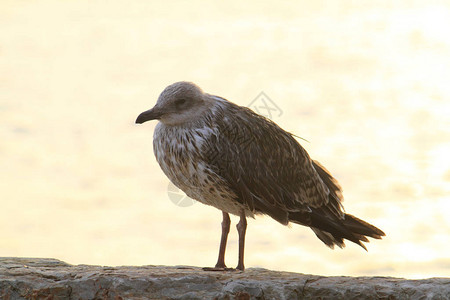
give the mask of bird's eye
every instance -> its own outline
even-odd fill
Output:
[[[176,107],[178,108],[182,106],[186,103],[186,99],[177,99],[175,102]]]

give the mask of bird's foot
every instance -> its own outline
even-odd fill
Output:
[[[222,267],[203,267],[202,269],[205,271],[220,271],[225,272],[232,271],[236,271],[238,270],[234,268]]]
[[[216,267],[207,267],[201,268],[205,271],[236,271],[236,269],[232,268],[228,268],[225,264],[224,262],[220,262],[220,261],[214,266]]]

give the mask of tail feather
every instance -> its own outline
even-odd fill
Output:
[[[376,227],[354,216],[349,214],[345,214],[345,219],[344,223],[347,228],[353,232],[353,233],[371,237],[371,238],[380,239],[386,234],[383,231]]]
[[[288,212],[288,221],[310,227],[319,239],[328,246],[333,249],[335,245],[341,248],[345,247],[344,238],[360,246],[367,251],[366,247],[364,246],[363,242],[369,242],[367,237],[379,239],[386,234],[383,231],[372,225],[350,214],[346,214],[341,203],[343,200],[342,189],[337,181],[330,173],[330,172],[317,161],[312,161],[313,166],[329,191],[328,200],[323,206],[310,208],[310,211],[294,212]]]
[[[289,220],[303,225],[309,226],[320,240],[332,249],[336,245],[341,248],[345,247],[344,239],[350,240],[368,251],[362,242],[369,242],[368,237],[379,239],[386,234],[383,231],[372,225],[352,215],[345,213],[341,202],[343,201],[342,189],[337,180],[331,174],[328,170],[317,161],[312,161],[312,164],[329,191],[329,195],[328,202],[321,207],[313,209],[309,216],[306,216],[307,213],[298,214],[294,213],[291,219],[291,212],[289,215]]]
[[[343,238],[336,238],[331,234],[325,231],[322,231],[316,228],[311,227],[312,230],[321,241],[326,245],[332,249],[334,249],[335,244],[336,245],[341,249],[345,247],[345,244]]]
[[[372,225],[349,214],[345,214],[344,219],[333,219],[331,218],[312,211],[313,212],[297,212],[289,214],[289,221],[310,227],[320,240],[329,247],[333,249],[335,245],[341,248],[345,247],[344,239],[348,240],[360,246],[367,251],[367,249],[363,243],[364,242],[369,242],[368,237],[379,239],[385,235],[383,231]]]

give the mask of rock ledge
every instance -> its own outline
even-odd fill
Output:
[[[199,267],[177,266],[172,267],[164,266],[134,266],[108,267],[85,265],[71,265],[55,259],[31,258],[0,258],[0,299],[112,299],[116,300],[125,299],[450,299],[450,278],[435,278],[419,280],[410,280],[387,277],[326,277],[253,268],[248,269],[244,272],[220,272],[204,271]]]

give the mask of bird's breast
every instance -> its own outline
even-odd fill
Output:
[[[222,177],[216,173],[213,166],[209,165],[205,158],[204,153],[211,150],[211,142],[218,133],[216,129],[209,127],[188,128],[169,126],[159,123],[155,129],[153,141],[154,153],[161,168],[172,183],[182,190],[190,197],[203,203],[233,214],[239,214],[242,207],[235,199],[236,197]]]

